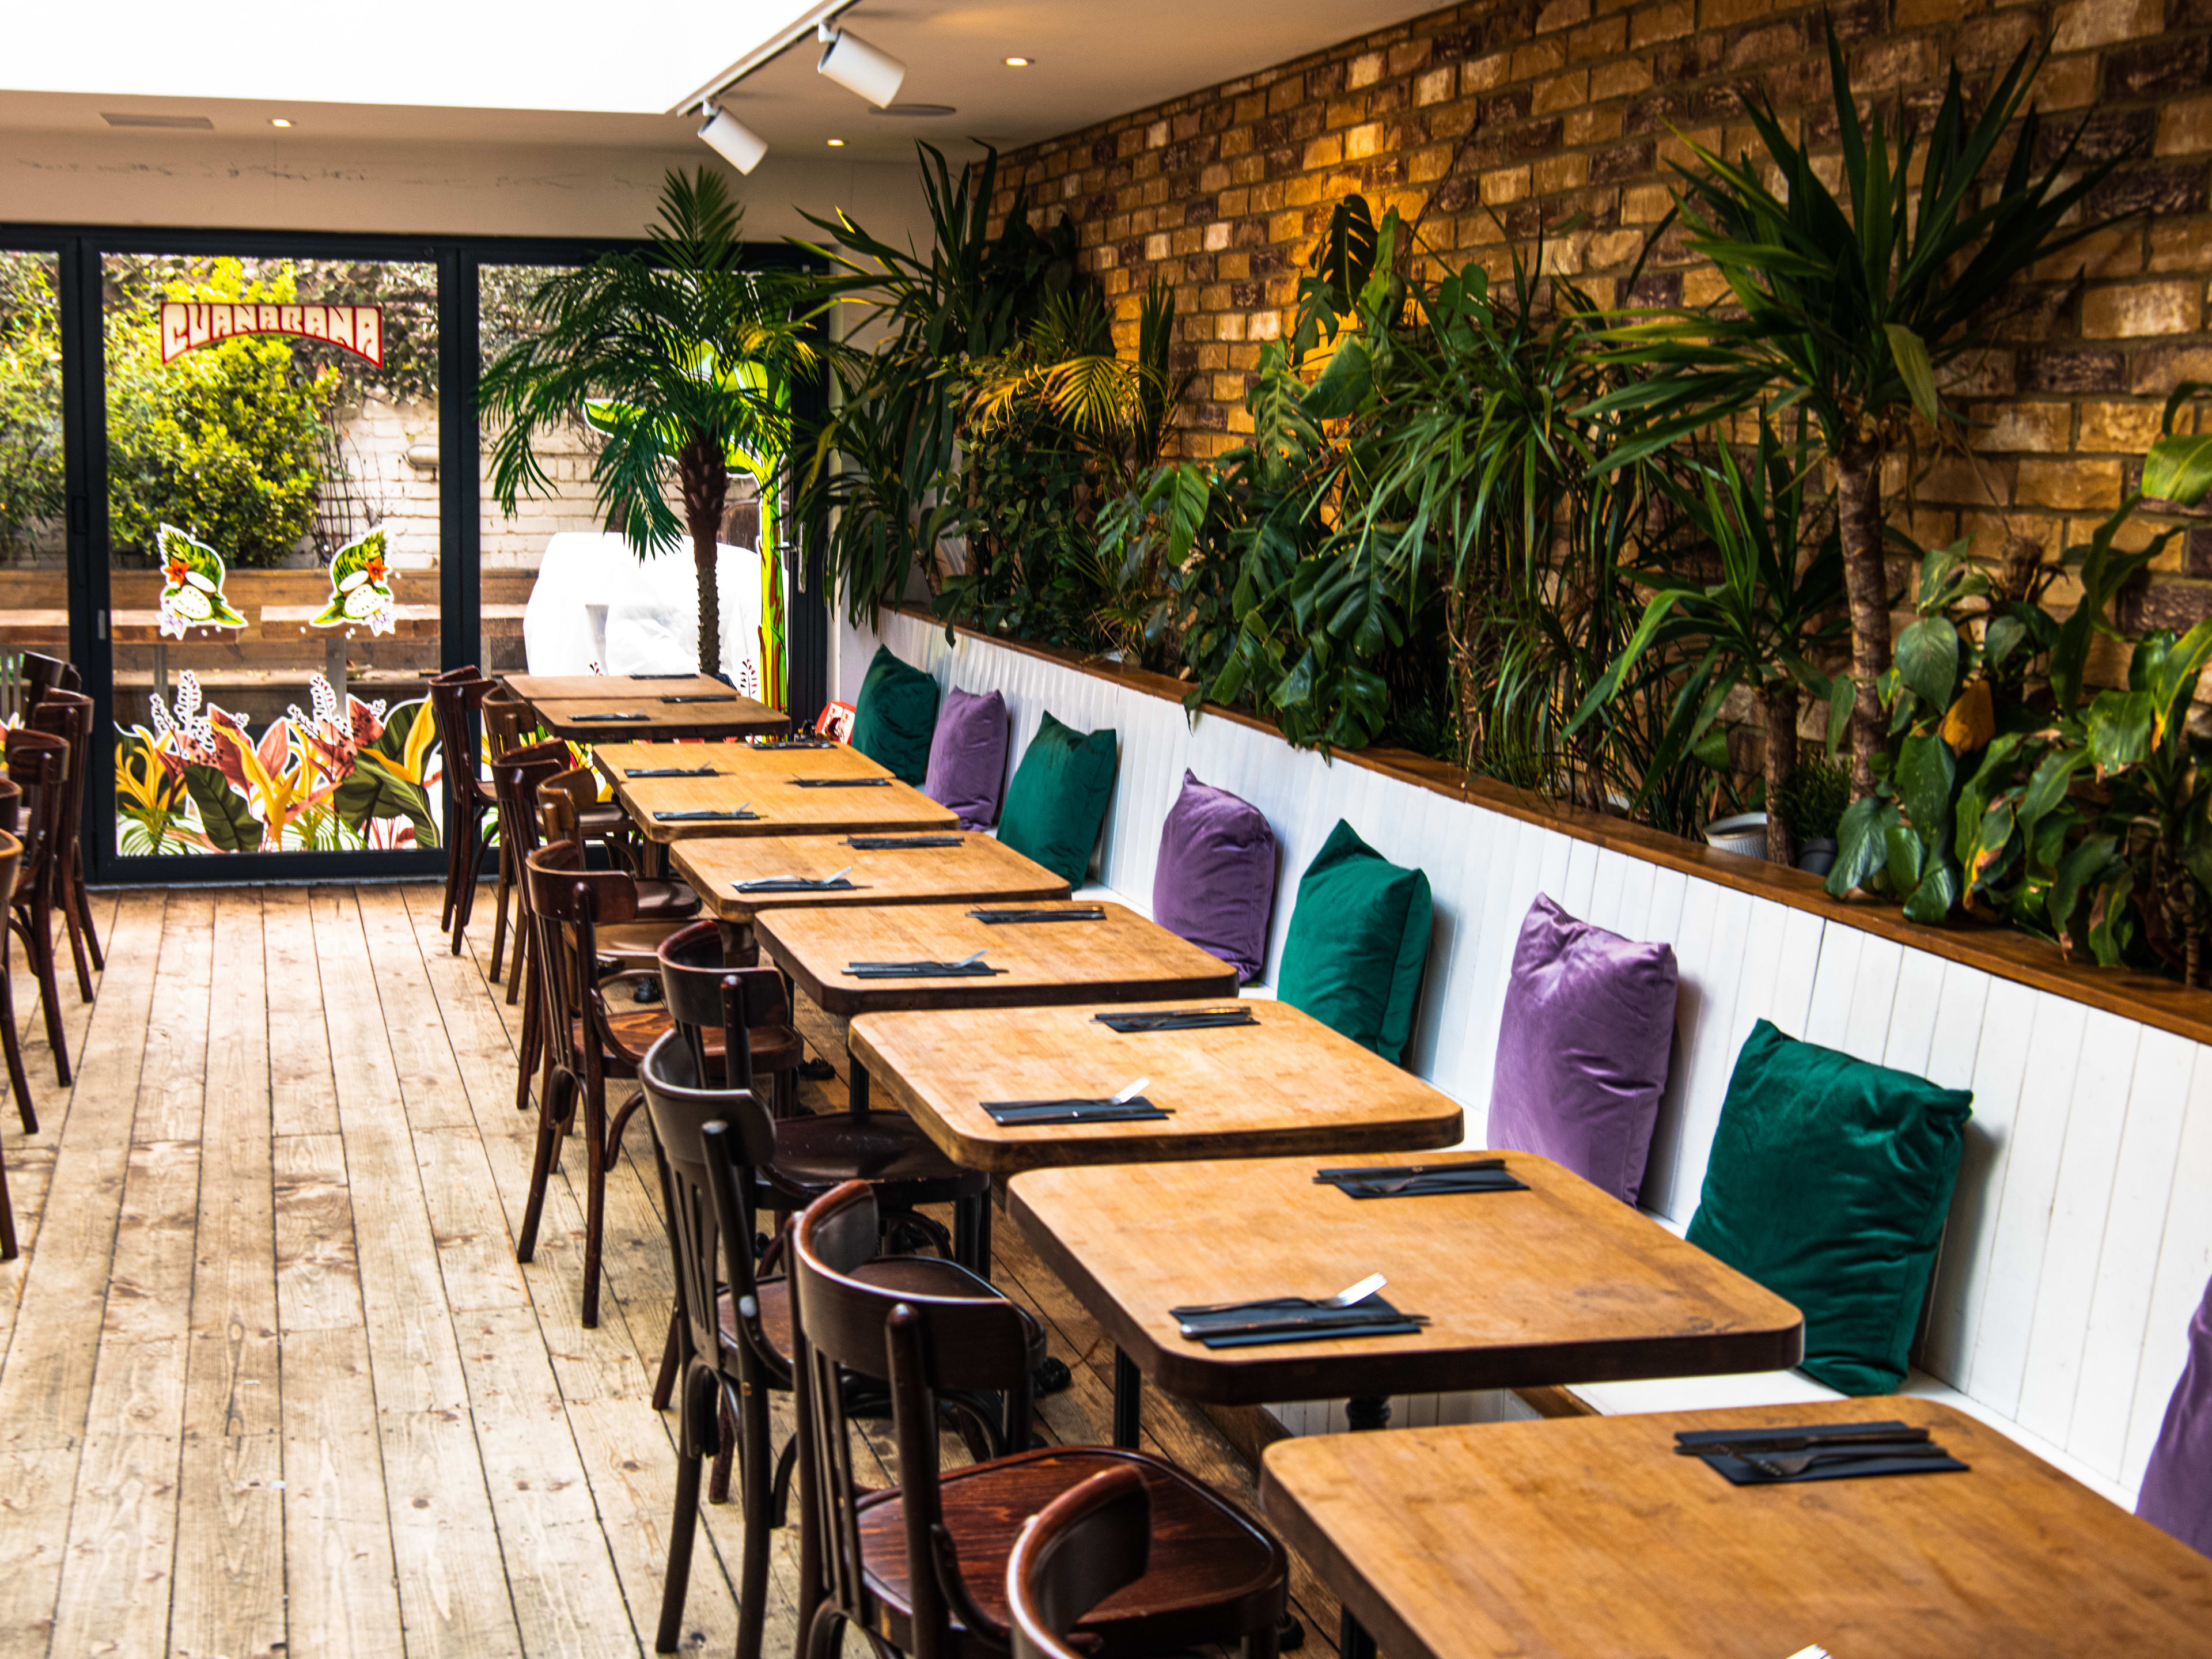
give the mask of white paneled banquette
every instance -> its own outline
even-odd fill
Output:
[[[1291,749],[1272,732],[1216,716],[1191,724],[1175,702],[1100,675],[901,614],[884,614],[878,632],[841,630],[839,696],[850,702],[878,641],[952,688],[1002,693],[1012,714],[1011,772],[1047,710],[1077,730],[1116,729],[1121,761],[1092,879],[1130,904],[1149,909],[1160,827],[1186,771],[1251,801],[1271,820],[1281,852],[1267,970],[1279,960],[1299,875],[1339,817],[1393,861],[1425,869],[1435,890],[1435,930],[1409,1066],[1467,1107],[1470,1143],[1481,1144],[1500,1011],[1519,922],[1540,890],[1578,915],[1630,937],[1671,943],[1681,971],[1675,1060],[1651,1150],[1642,1206],[1678,1230],[1691,1219],[1735,1054],[1755,1021],[1974,1093],[1973,1117],[1911,1389],[1948,1397],[2114,1498],[2130,1504],[2183,1358],[2186,1324],[2212,1270],[2212,1054],[2200,1042],[1930,952],[1372,769]],[[1787,1374],[1577,1389],[1600,1411],[1826,1395],[1809,1378]],[[1395,1421],[1415,1424],[1526,1413],[1509,1397],[1401,1399]],[[1341,1426],[1340,1402],[1275,1407],[1294,1431]]]

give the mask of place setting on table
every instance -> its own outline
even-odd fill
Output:
[[[1807,1656],[2212,1654],[2212,1562],[2065,1475],[1997,1431],[1942,1403],[1909,1397],[1875,1397],[1687,1413],[1594,1416],[1284,1439],[1265,1449],[1260,1480],[1262,1510],[1394,1659],[1480,1659],[1524,1653],[1692,1653],[1739,1659],[1807,1659]],[[1630,1516],[1665,1516],[1664,1524],[1638,1528],[1633,1550],[1591,1549]]]
[[[953,1161],[998,1175],[1062,1164],[1304,1153],[1318,1157],[1449,1147],[1463,1133],[1463,1111],[1451,1097],[1291,1006],[1271,1000],[1166,1000],[868,1012],[854,1017],[848,1036],[854,1066],[910,1115]],[[1144,1085],[1129,1099],[1116,1099],[1133,1080]]]
[[[870,781],[872,787],[812,787],[820,768],[848,766],[824,751],[782,752],[740,745],[690,745],[673,757],[663,748],[648,763],[626,769],[623,761],[637,759],[641,744],[594,753],[594,763],[612,786],[617,800],[649,842],[665,843],[697,836],[949,833],[957,827],[956,816],[917,789],[889,776]],[[747,758],[693,759],[702,750],[725,748]]]
[[[789,727],[789,715],[722,686],[708,691],[645,686],[569,699],[526,699],[539,722],[556,737],[575,741],[596,742],[611,734],[633,733],[665,739],[708,740],[779,733]]]
[[[498,677],[509,691],[526,703],[593,702],[611,698],[642,698],[668,696],[717,696],[731,694],[731,688],[711,676],[688,672],[665,674],[600,675],[539,675],[514,672]]]

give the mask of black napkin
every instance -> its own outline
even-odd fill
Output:
[[[988,925],[1040,923],[1102,921],[1106,914],[1101,907],[1088,906],[1055,909],[1008,908],[969,909],[966,915]]]
[[[1045,1123],[1124,1121],[1164,1120],[1172,1115],[1140,1095],[1121,1102],[1107,1099],[1020,1100],[978,1103],[999,1125],[1005,1126]]]
[[[1679,1431],[1675,1436],[1677,1455],[1698,1456],[1735,1486],[1753,1486],[1968,1470],[1969,1467],[1932,1442],[1927,1431],[1892,1419],[1878,1422],[1794,1426],[1768,1430]],[[1793,1462],[1779,1466],[1789,1473],[1759,1466],[1761,1462],[1818,1457],[1801,1469]]]
[[[848,975],[861,979],[924,978],[996,975],[1010,970],[980,963],[961,964],[931,961],[848,963]]]
[[[957,847],[963,844],[963,837],[955,835],[901,836],[848,836],[842,844],[866,850],[899,850]]]
[[[732,884],[733,890],[739,894],[786,891],[829,891],[854,890],[854,884],[848,878],[842,877],[829,879],[788,877],[758,878]]]
[[[709,777],[719,775],[713,767],[690,769],[675,767],[629,769],[624,774],[626,779],[655,778]]]
[[[1528,1190],[1527,1185],[1504,1170],[1502,1159],[1480,1159],[1453,1164],[1400,1166],[1355,1166],[1325,1168],[1316,1172],[1315,1184],[1331,1184],[1354,1199],[1418,1196],[1486,1192]]]
[[[672,681],[694,679],[696,675],[687,672],[669,673],[641,673],[621,676],[617,678],[639,681]]]
[[[1148,1011],[1095,1014],[1094,1020],[1121,1034],[1133,1034],[1247,1026],[1260,1024],[1247,1008]]]
[[[653,812],[653,818],[659,822],[753,821],[762,816],[750,810],[690,809]]]
[[[1258,1300],[1227,1307],[1188,1307],[1170,1309],[1183,1336],[1214,1349],[1376,1335],[1417,1334],[1427,1322],[1425,1316],[1405,1313],[1379,1296],[1371,1296],[1350,1307],[1338,1308],[1317,1299],[1295,1297]]]
[[[696,694],[663,695],[658,700],[665,704],[684,704],[732,702],[738,700],[735,693]]]
[[[793,778],[788,781],[794,786],[804,788],[826,788],[889,787],[895,780],[880,777],[860,777],[856,778]]]
[[[649,715],[641,712],[617,712],[613,713],[578,713],[568,717],[571,723],[603,722],[634,722],[648,720]]]

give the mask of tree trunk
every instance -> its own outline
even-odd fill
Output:
[[[1838,449],[1838,526],[1851,623],[1852,671],[1856,684],[1850,727],[1852,793],[1856,799],[1874,793],[1872,760],[1883,744],[1883,720],[1875,682],[1890,666],[1889,587],[1884,557],[1884,526],[1878,474],[1884,448],[1879,437],[1854,436],[1847,439]]]
[[[678,454],[678,474],[687,527],[692,545],[698,596],[697,672],[703,675],[718,675],[720,666],[718,563],[720,531],[726,504],[728,477],[722,447],[709,437],[695,435]]]
[[[1766,860],[1788,866],[1795,862],[1791,833],[1785,823],[1781,808],[1783,793],[1797,765],[1799,689],[1795,682],[1784,678],[1764,688],[1761,698],[1765,725],[1765,792],[1767,817]]]

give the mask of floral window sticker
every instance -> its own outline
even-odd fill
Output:
[[[366,625],[374,635],[392,633],[396,626],[397,611],[387,560],[386,532],[380,526],[336,550],[329,565],[331,594],[325,609],[312,621],[319,628]]]
[[[157,547],[165,580],[158,601],[158,629],[181,641],[191,627],[245,628],[247,620],[229,605],[222,591],[227,569],[223,560],[216,550],[173,525],[163,523],[158,526]]]

